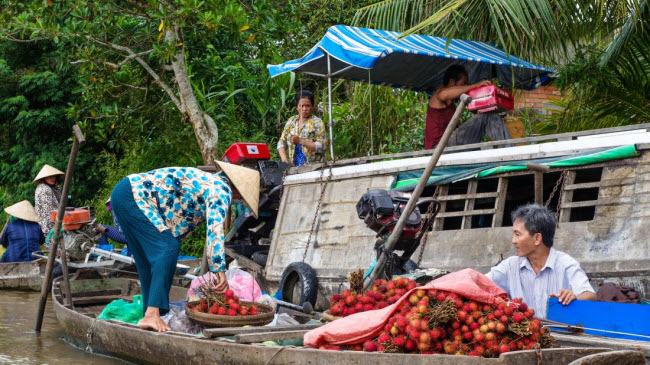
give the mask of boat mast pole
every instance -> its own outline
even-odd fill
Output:
[[[332,124],[333,119],[332,114],[332,83],[331,79],[332,79],[331,67],[330,56],[328,52],[327,57],[327,66],[328,72],[327,70],[328,88],[328,112],[329,126],[330,144],[331,160],[334,161],[333,138]]]
[[[452,132],[456,129],[466,105],[472,100],[467,94],[463,94],[453,116],[444,133],[440,141],[437,145],[422,175],[400,217],[387,241],[384,245],[384,249],[378,259],[373,269],[364,282],[364,287],[370,286],[379,276],[383,270],[388,258],[386,252],[392,252],[401,235],[407,219],[409,217],[421,195],[439,159],[451,136]]]

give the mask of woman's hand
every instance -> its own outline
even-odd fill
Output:
[[[213,289],[216,293],[221,294],[225,293],[229,288],[228,282],[224,271],[222,271],[216,273],[217,282],[215,287]]]
[[[300,144],[302,144],[303,141],[302,140],[299,136],[295,135],[291,135],[290,139],[291,143],[295,145]]]

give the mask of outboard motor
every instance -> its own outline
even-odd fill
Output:
[[[377,232],[375,247],[378,256],[384,248],[384,243],[393,231],[410,198],[398,196],[396,191],[376,190],[369,190],[361,197],[356,206],[358,217],[363,220],[367,227]],[[399,256],[393,252],[389,252],[389,265],[385,268],[388,276],[396,269],[409,272],[411,268],[406,267],[412,254],[418,247],[423,236],[422,231],[428,230],[440,208],[439,202],[432,198],[419,199],[416,206],[407,219],[401,235],[395,246],[394,250],[404,252]],[[422,209],[428,209],[429,204],[433,204],[431,212],[426,218],[426,222],[423,222]]]
[[[63,244],[65,244],[66,252],[71,260],[84,260],[91,247],[95,245],[97,240],[102,235],[94,230],[95,226],[94,210],[89,207],[76,208],[72,207],[66,207],[63,219],[62,233],[63,237]],[[54,222],[57,216],[57,211],[52,211],[51,216],[51,221]]]

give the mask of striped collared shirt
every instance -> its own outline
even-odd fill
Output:
[[[579,295],[586,291],[595,293],[579,263],[569,255],[551,248],[549,255],[544,266],[537,276],[534,271],[527,257],[512,256],[504,260],[490,270],[487,276],[501,288],[507,292],[510,298],[522,298],[531,307],[535,310],[535,317],[546,318],[547,301],[550,294],[556,294],[562,289],[570,289],[574,294]]]

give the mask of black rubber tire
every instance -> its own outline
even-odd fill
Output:
[[[412,260],[409,259],[407,262],[405,262],[402,268],[404,272],[408,274],[413,272],[418,269],[418,265]]]
[[[282,275],[279,287],[282,293],[282,300],[302,306],[306,301],[315,307],[318,290],[318,280],[315,272],[308,264],[300,262],[294,262],[287,266]],[[296,292],[299,286],[299,293]]]
[[[252,254],[251,259],[258,264],[262,266],[265,266],[268,259],[268,251],[259,251]]]

